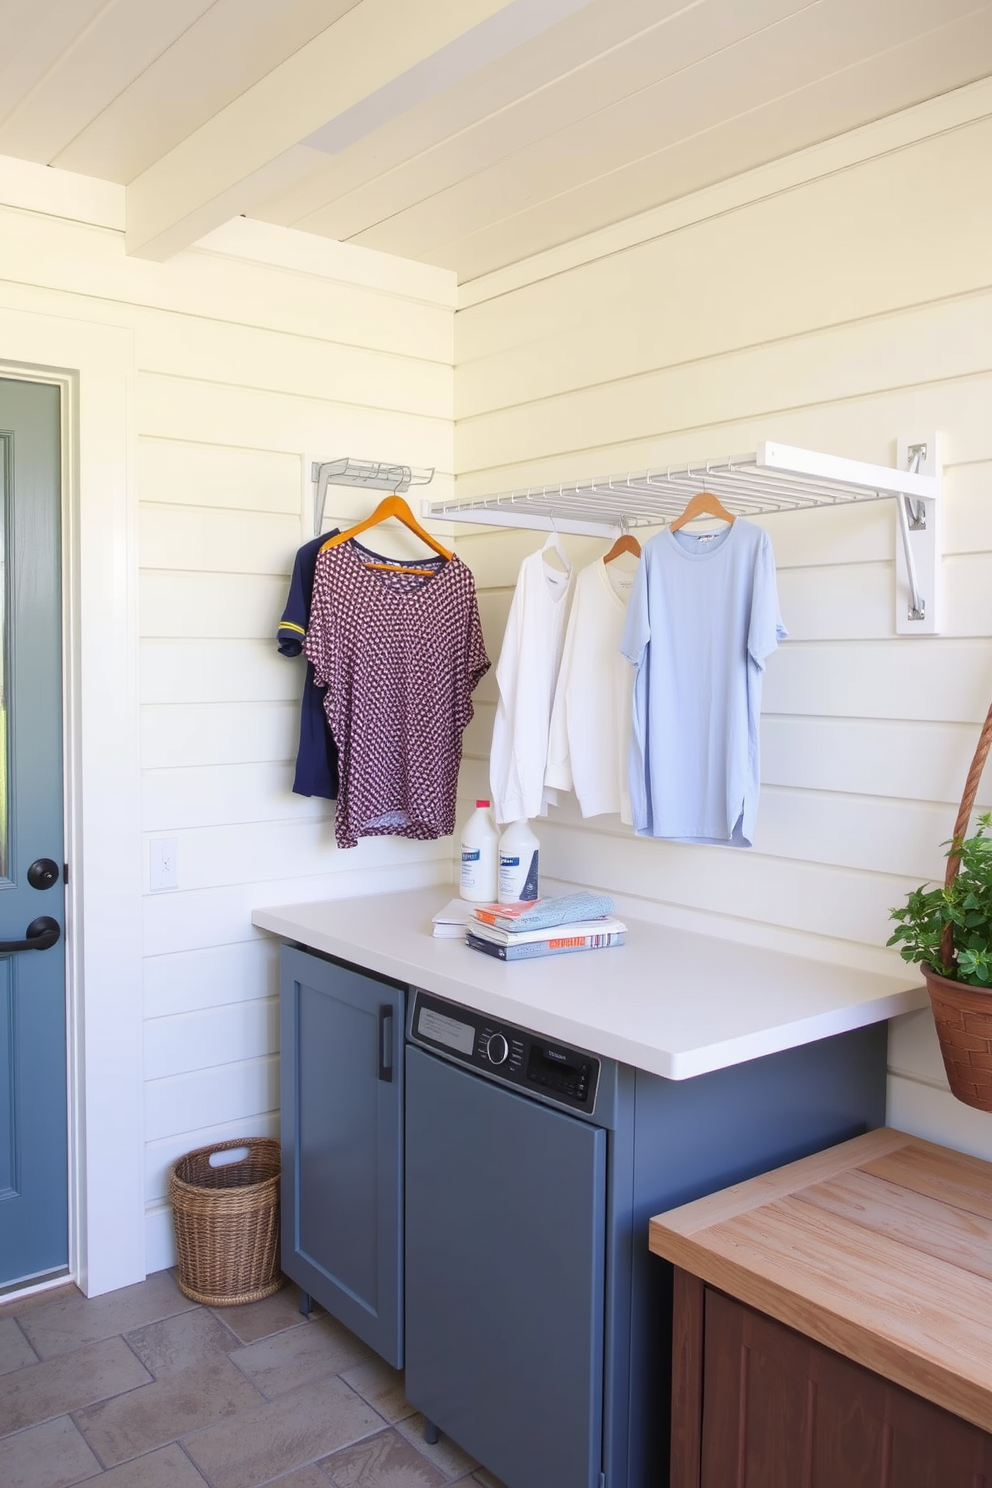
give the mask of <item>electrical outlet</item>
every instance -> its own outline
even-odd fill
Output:
[[[149,885],[151,893],[178,889],[178,838],[172,837],[150,838],[149,847]]]

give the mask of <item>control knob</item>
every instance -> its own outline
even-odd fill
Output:
[[[508,1041],[502,1033],[496,1033],[489,1036],[486,1043],[486,1053],[490,1062],[495,1065],[499,1065],[505,1062],[508,1056],[509,1050]]]

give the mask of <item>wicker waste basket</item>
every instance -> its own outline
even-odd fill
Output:
[[[193,1300],[214,1307],[258,1301],[276,1291],[284,1282],[279,1267],[279,1216],[280,1146],[275,1139],[249,1138],[212,1144],[187,1153],[170,1168],[169,1196],[172,1206],[178,1254],[178,1283],[183,1293]],[[246,1157],[214,1166],[210,1157],[234,1149],[247,1149]]]

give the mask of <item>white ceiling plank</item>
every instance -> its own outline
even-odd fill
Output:
[[[668,148],[825,77],[837,76],[866,53],[893,50],[903,38],[925,30],[932,35],[934,0],[876,0],[865,15],[863,0],[821,0],[816,4],[726,48],[714,51],[669,77],[589,114],[560,130],[550,130],[497,163],[395,215],[379,229],[354,234],[354,241],[381,248],[400,239],[410,256],[427,255],[434,246],[475,230],[590,181],[599,181],[637,161]],[[942,11],[951,19],[977,9],[975,0],[942,0]],[[992,9],[983,6],[980,15],[992,15]],[[664,189],[664,175],[659,173],[659,190]]]
[[[710,0],[704,4],[678,7],[670,18],[659,17],[654,26],[599,56],[470,128],[448,136],[438,147],[373,180],[293,224],[337,238],[350,238],[356,235],[504,161],[541,140],[558,140],[569,126],[599,119],[612,104],[624,104],[680,72],[805,8],[806,0],[758,0],[743,9],[737,0]],[[599,124],[590,122],[590,129],[598,133]]]
[[[767,105],[823,81],[827,97],[838,95],[843,102],[815,139],[862,123],[885,112],[874,96],[876,78],[901,97],[895,107],[904,107],[953,83],[930,81],[925,71],[912,90],[900,82],[910,63],[902,56],[915,42],[899,42],[917,30],[916,56],[950,57],[950,74],[960,83],[971,81],[992,67],[992,6],[975,7],[974,0],[942,0],[941,13],[954,23],[932,31],[932,0],[877,0],[867,14],[861,0],[825,0],[755,36],[714,54],[647,89],[531,143],[504,160],[354,238],[363,245],[430,259],[433,249],[531,210],[531,203],[550,204],[589,185],[598,205],[613,173],[635,173],[643,162],[653,183],[651,199],[630,200],[619,215],[647,208],[695,186],[673,189],[667,178],[666,153]],[[848,75],[865,53],[874,52],[880,64],[858,90],[857,75]],[[782,132],[766,146],[781,155],[813,141]],[[724,176],[748,166],[728,163]],[[747,161],[751,166],[773,157],[766,154]],[[741,152],[731,141],[731,156],[739,162]],[[602,215],[587,231],[610,220]],[[696,181],[698,187],[719,176]]]
[[[47,185],[22,175],[28,161],[60,168],[59,198],[69,216],[117,223],[121,203],[91,196],[81,183],[121,191],[129,253],[160,260],[227,224],[252,233],[263,256],[273,250],[261,222],[300,229],[291,252],[309,262],[301,240],[390,254],[440,271],[446,296],[453,270],[462,282],[492,273],[519,274],[523,259],[559,259],[569,243],[607,233],[793,155],[992,75],[992,0],[668,0],[283,0],[0,0],[0,161],[11,202],[48,201]]]
[[[49,165],[69,142],[211,6],[214,0],[170,0],[170,4],[149,9],[145,0],[116,0],[106,5],[90,25],[66,48],[45,74],[10,113],[0,128],[0,149],[15,155],[27,155]]]
[[[460,358],[487,354],[495,343],[503,350],[517,343],[512,329],[508,329],[503,309],[507,296],[539,285],[543,305],[571,272],[638,248],[644,244],[759,201],[767,200],[942,134],[954,134],[992,116],[992,77],[985,77],[974,83],[955,87],[924,101],[768,162],[710,186],[691,190],[677,199],[614,222],[494,272],[459,282],[458,309],[473,309],[473,317],[461,316]],[[484,325],[476,316],[491,316]],[[473,339],[465,342],[470,326]]]
[[[53,162],[63,168],[127,184],[260,79],[264,75],[334,23],[360,0],[212,0],[209,9],[86,126]],[[150,8],[149,0],[138,0],[145,12]]]
[[[864,62],[839,81],[829,79],[766,105],[595,181],[535,204],[532,208],[429,251],[425,261],[456,269],[461,281],[476,278],[657,206],[663,201],[672,202],[787,154],[841,135],[863,123],[898,112],[927,97],[949,92],[967,82],[963,67],[970,64],[981,77],[992,71],[992,40],[987,33],[968,48],[965,61],[957,50],[936,48],[931,38],[918,38],[899,49],[896,68],[890,55]],[[907,202],[907,230],[911,230],[912,206]],[[861,118],[853,116],[852,99],[860,105]]]
[[[701,5],[707,0],[614,0],[608,5],[592,3],[506,55],[498,57],[466,81],[434,95],[407,111],[402,118],[383,126],[334,157],[315,151],[313,177],[257,206],[257,214],[270,221],[290,225],[363,184],[411,160],[493,114],[504,112],[514,103],[659,22],[666,11]],[[807,0],[792,0],[796,6]]]
[[[284,154],[320,130],[322,148],[329,145],[328,131],[337,126],[342,144],[381,123],[428,93],[431,79],[445,86],[479,69],[494,51],[513,49],[514,38],[528,36],[591,0],[421,0],[415,9],[399,0],[365,0],[259,81],[128,185],[128,252],[154,258],[166,258],[274,190]]]
[[[58,60],[62,53],[91,23],[106,5],[107,0],[0,0],[0,125],[26,95]]]

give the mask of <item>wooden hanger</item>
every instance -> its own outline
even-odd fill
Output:
[[[383,499],[367,519],[342,532],[334,535],[320,547],[322,552],[357,537],[362,533],[390,518],[395,518],[423,541],[435,552],[447,561],[452,560],[453,554],[432,537],[417,520],[407,502],[396,492]],[[412,568],[407,565],[375,562],[369,562],[364,566],[381,570],[430,577],[435,577],[435,570]]]
[[[692,497],[681,514],[670,523],[669,531],[675,532],[695,518],[702,515],[710,515],[723,520],[732,525],[736,517],[726,509],[714,494],[704,491]]]
[[[627,552],[639,560],[643,550],[638,540],[629,533],[624,532],[617,539],[603,558],[604,565],[608,564]]]

